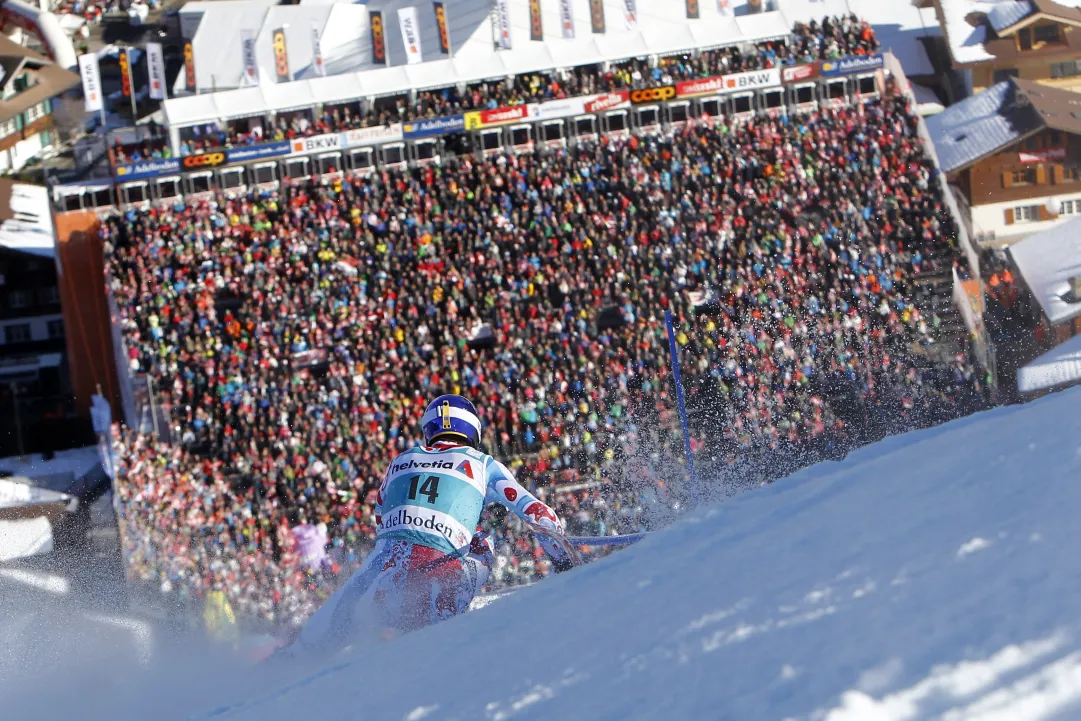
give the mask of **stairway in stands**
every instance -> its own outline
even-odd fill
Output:
[[[953,289],[952,263],[957,254],[954,249],[937,245],[924,253],[925,262],[921,265],[921,272],[915,275],[914,282],[915,303],[931,326],[932,314],[937,315],[940,320],[939,328],[933,335],[935,342],[923,350],[928,359],[936,363],[948,363],[956,353],[968,351],[969,334],[962,317],[953,301],[952,293]]]

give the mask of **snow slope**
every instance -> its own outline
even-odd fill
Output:
[[[627,551],[496,600],[476,612],[314,668],[246,668],[228,655],[199,648],[171,651],[163,645],[150,661],[125,639],[95,641],[81,630],[74,645],[51,638],[74,622],[74,611],[57,609],[57,621],[38,630],[22,620],[26,602],[8,596],[0,611],[17,611],[18,638],[0,636],[0,657],[25,665],[17,648],[80,649],[90,641],[103,648],[70,654],[73,673],[0,674],[0,705],[5,719],[103,721],[205,719],[213,721],[376,721],[544,719],[688,719],[878,721],[917,719],[1074,719],[1081,716],[1081,392],[1076,388],[1022,407],[1002,409],[924,432],[897,437],[697,513]]]
[[[284,688],[190,717],[220,720],[501,719],[990,719],[1081,718],[1081,419],[1081,389],[881,442],[834,464],[823,464],[699,513],[625,552],[497,601],[482,610],[343,659],[319,671],[300,671]]]

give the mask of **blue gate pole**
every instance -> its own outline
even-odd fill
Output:
[[[685,453],[688,468],[691,491],[692,507],[697,507],[700,501],[700,491],[694,470],[687,417],[685,406],[677,346],[671,311],[665,310],[665,320],[669,343],[672,371],[677,398],[678,409],[681,422]]]

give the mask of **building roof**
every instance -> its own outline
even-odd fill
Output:
[[[1071,293],[1070,278],[1081,276],[1081,218],[1075,218],[1028,237],[1010,246],[1008,250],[1020,274],[1039,303],[1045,315],[1052,324],[1060,323],[1081,315],[1081,299],[1074,299]]]
[[[1081,96],[1074,92],[1012,77],[953,105],[927,120],[927,128],[945,173],[955,172],[1004,149],[1032,132],[1044,128],[1052,128],[1081,136]]]
[[[1043,354],[1016,372],[1017,387],[1021,393],[1030,393],[1060,387],[1081,381],[1081,335],[1076,335],[1062,344]]]
[[[20,183],[4,178],[0,178],[0,247],[51,258],[55,256],[55,240],[48,191],[45,187]]]
[[[952,59],[956,65],[967,65],[1004,57],[1003,52],[1013,48],[1013,43],[994,43],[1012,29],[1038,15],[1048,17],[1072,24],[1081,24],[1081,0],[978,0],[933,0],[939,11]],[[1074,48],[1063,48],[1063,52],[1071,52]]]
[[[37,84],[5,100],[0,100],[0,122],[5,122],[30,108],[79,84],[80,80],[78,75],[57,65],[47,58],[10,40],[7,36],[0,35],[0,64],[6,75],[0,80],[0,86],[7,86],[23,69],[28,69],[36,76]]]

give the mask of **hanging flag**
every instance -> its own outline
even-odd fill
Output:
[[[104,107],[101,89],[100,69],[97,55],[93,53],[87,53],[79,56],[78,61],[82,83],[85,111],[90,112],[102,111]]]
[[[321,51],[320,40],[321,35],[317,22],[313,20],[311,24],[312,65],[314,71],[317,76],[322,77],[326,77],[326,70]]]
[[[419,26],[416,7],[411,6],[398,9],[398,13],[400,28],[408,64],[416,64],[422,62],[422,51],[419,33]]]
[[[154,42],[146,43],[146,48],[149,89],[149,98],[156,100],[163,100],[167,98],[165,67],[162,44]]]
[[[508,50],[512,49],[511,31],[509,12],[509,0],[496,0],[497,30],[497,38],[496,43],[499,48],[504,50]]]
[[[440,46],[440,52],[445,55],[452,56],[452,51],[445,6],[443,2],[435,1],[433,5],[437,26],[438,35]]]
[[[624,17],[626,28],[629,30],[634,30],[637,26],[637,21],[636,0],[623,0],[622,5],[624,13]]]
[[[373,11],[369,10],[369,15],[372,49],[372,62],[376,64],[387,65],[386,47],[382,11]]]
[[[689,19],[696,19],[700,17],[698,0],[686,0],[686,17]]]
[[[272,44],[274,55],[276,76],[278,82],[288,82],[292,80],[292,77],[289,65],[285,27],[283,26],[273,31],[272,36]]]
[[[571,0],[559,0],[560,17],[560,21],[563,39],[574,39],[575,35],[574,18],[573,11],[571,5]]]
[[[129,50],[121,49],[119,55],[118,60],[121,73],[121,89],[124,97],[132,97],[132,83]]]
[[[244,66],[244,75],[242,79],[241,85],[258,85],[258,67],[256,55],[256,35],[253,29],[242,29],[240,35],[242,47],[242,54]]]
[[[195,64],[192,43],[189,41],[184,43],[183,53],[185,68],[185,89],[190,92],[196,92],[197,88],[197,81],[195,69]]]
[[[530,22],[530,39],[533,41],[543,41],[543,26],[542,21],[540,0],[529,0]]]
[[[723,16],[730,16],[732,13],[730,4],[730,0],[718,0],[718,9],[719,13]]]
[[[595,34],[602,34],[606,32],[603,0],[590,0],[590,11],[592,32]]]

